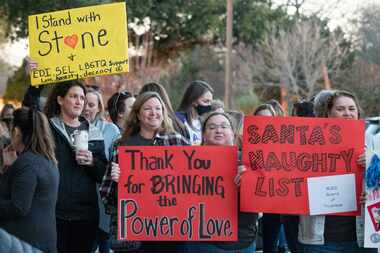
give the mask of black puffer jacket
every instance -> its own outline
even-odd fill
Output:
[[[41,253],[43,252],[39,250],[34,248],[28,244],[9,234],[2,229],[0,229],[0,252],[3,253]]]
[[[107,160],[105,156],[103,135],[101,134],[100,130],[91,126],[86,122],[89,133],[89,149],[92,153],[94,158],[94,162],[93,166],[82,166],[78,164],[75,158],[75,152],[69,136],[67,134],[63,122],[58,118],[51,118],[50,122],[56,145],[56,155],[60,176],[58,199],[56,209],[56,217],[63,220],[88,221],[94,221],[98,219],[98,201],[96,183],[101,182],[106,168]]]

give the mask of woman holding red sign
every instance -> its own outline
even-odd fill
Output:
[[[364,221],[362,217],[348,216],[338,216],[331,215],[327,216],[300,216],[300,222],[298,238],[304,252],[311,253],[373,253],[377,252],[377,249],[369,249],[362,248],[364,235]],[[325,103],[326,110],[322,116],[329,118],[339,118],[356,120],[360,118],[359,106],[358,101],[355,95],[346,91],[334,91]]]
[[[100,188],[100,193],[103,201],[107,209],[111,215],[111,236],[116,239],[117,231],[117,185],[120,175],[120,169],[118,163],[117,146],[173,146],[188,145],[188,142],[180,135],[174,132],[172,124],[168,116],[163,102],[158,93],[154,92],[146,92],[139,95],[134,103],[131,111],[125,125],[125,130],[120,140],[115,143],[112,156],[112,162],[107,170]],[[113,238],[112,247],[115,252],[147,252],[151,253],[158,252],[176,252],[177,242],[143,242],[119,241]]]
[[[184,247],[182,252],[187,253],[197,252],[218,253],[234,252],[235,253],[250,253],[255,252],[256,246],[255,240],[256,236],[256,226],[257,214],[253,213],[238,212],[238,242],[195,242],[185,243]],[[232,118],[227,113],[221,112],[213,112],[208,114],[204,120],[202,126],[202,145],[219,145],[224,146],[235,145],[235,125]],[[234,182],[238,185],[240,184],[240,176],[245,170],[245,166],[239,166],[238,170],[239,172]]]

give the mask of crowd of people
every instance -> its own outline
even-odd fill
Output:
[[[137,96],[127,91],[116,92],[105,104],[100,90],[95,87],[87,87],[77,79],[55,85],[42,108],[39,97],[40,91],[31,87],[25,96],[22,108],[16,109],[9,105],[5,106],[1,114],[0,133],[0,144],[2,151],[2,165],[0,173],[0,229],[0,250],[5,231],[43,252],[77,253],[95,252],[96,248],[100,253],[117,252],[228,252],[251,253],[256,251],[258,234],[262,235],[262,248],[264,253],[283,252],[287,250],[293,253],[372,253],[378,250],[363,248],[363,218],[347,216],[304,216],[265,213],[261,215],[238,211],[238,242],[117,241],[117,185],[122,171],[118,163],[118,146],[131,146],[238,145],[240,158],[243,118],[243,113],[226,110],[221,102],[214,99],[212,86],[204,81],[193,81],[187,86],[177,112],[173,107],[164,86],[157,83],[146,83]],[[323,90],[309,101],[302,101],[293,105],[291,116],[359,119],[361,114],[359,104],[354,94],[346,91]],[[286,113],[278,101],[272,99],[252,110],[254,115],[273,117],[286,117]],[[238,188],[247,168],[243,164],[237,167],[238,174],[233,179]],[[366,142],[376,142],[377,130],[366,134]],[[277,242],[280,234],[285,234],[287,248]],[[360,157],[358,163],[365,168],[365,157]]]

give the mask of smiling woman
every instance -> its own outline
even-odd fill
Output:
[[[361,244],[364,238],[363,223],[364,217],[346,216],[330,215],[328,216],[300,216],[299,236],[298,237],[300,245],[304,252],[315,253],[319,252],[334,253],[376,253],[377,249],[363,248]],[[360,118],[360,109],[358,101],[353,93],[346,91],[341,91],[337,90],[332,92],[321,107],[326,109],[322,116],[330,118],[338,118],[350,120],[356,120]],[[358,163],[361,163],[359,158]]]
[[[188,145],[188,142],[180,135],[174,132],[172,123],[168,116],[164,103],[158,93],[154,92],[144,92],[138,96],[126,121],[125,126],[125,130],[120,140],[115,143],[113,150],[112,162],[107,170],[100,187],[100,193],[103,201],[107,209],[111,214],[111,220],[112,224],[110,232],[113,238],[112,248],[120,250],[119,252],[129,251],[135,249],[133,252],[148,252],[152,253],[159,252],[177,252],[177,243],[153,242],[143,242],[140,249],[138,244],[134,243],[127,243],[116,240],[117,230],[117,185],[120,175],[120,168],[118,162],[118,146],[173,146]]]

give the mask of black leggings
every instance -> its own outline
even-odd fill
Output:
[[[98,226],[98,221],[69,221],[57,219],[57,243],[58,253],[91,253],[96,238],[96,234]]]

